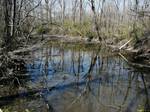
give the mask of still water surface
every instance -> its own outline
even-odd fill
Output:
[[[3,86],[3,88],[8,88],[6,89],[7,95],[4,91],[0,93],[6,96],[0,101],[1,107],[4,110],[8,110],[11,112],[135,112],[147,110],[149,109],[149,94],[150,90],[149,79],[148,73],[144,73],[137,69],[130,66],[117,54],[112,53],[111,50],[105,48],[97,45],[87,44],[66,44],[53,42],[49,42],[41,48],[30,53],[30,55],[25,55],[26,61],[25,60],[26,73],[24,73],[28,76],[20,80],[21,84],[17,87],[13,87],[10,85]]]

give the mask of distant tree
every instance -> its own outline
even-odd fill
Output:
[[[93,13],[93,18],[95,27],[97,34],[97,35],[99,39],[99,41],[102,41],[102,38],[99,31],[99,28],[97,16],[95,7],[95,3],[94,0],[90,0],[91,5],[91,9]]]
[[[80,0],[80,19],[79,20],[81,24],[82,22],[83,16],[82,18],[83,14],[83,2],[84,1]]]
[[[76,20],[76,18],[77,14],[76,16],[78,4],[78,0],[72,0],[72,19],[75,24]]]

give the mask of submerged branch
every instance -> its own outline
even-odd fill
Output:
[[[150,66],[148,65],[137,63],[130,62],[123,54],[119,53],[119,54],[126,62],[135,67],[141,68],[145,68],[150,69]]]
[[[40,88],[32,90],[28,90],[27,92],[16,93],[18,94],[13,95],[0,97],[0,107],[7,105],[13,101],[18,98],[22,98],[23,97],[21,96],[25,96],[23,98],[27,97],[34,97],[32,96],[38,93],[39,93],[39,94],[44,92],[48,90],[50,92],[54,90],[61,90],[62,89],[71,87],[76,85],[77,83],[76,82],[72,82],[72,83],[62,85],[58,85],[47,88]],[[78,83],[78,86],[86,85],[87,81],[82,81]],[[99,78],[95,78],[97,79],[94,79],[88,82],[90,83],[94,83],[95,81],[95,83],[101,79]]]

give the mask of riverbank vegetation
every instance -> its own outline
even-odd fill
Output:
[[[70,1],[62,0],[20,0],[22,1],[14,0],[6,0],[0,2],[1,7],[0,11],[1,29],[0,27],[1,45],[6,46],[12,48],[12,46],[15,47],[16,43],[19,44],[20,40],[29,41],[31,36],[37,34],[59,35],[80,36],[83,38],[88,37],[88,40],[97,39],[100,41],[105,41],[109,40],[108,44],[109,43],[115,43],[113,44],[119,43],[123,38],[128,40],[132,38],[137,41],[144,36],[147,37],[149,36],[150,16],[149,8],[150,10],[150,5],[148,0],[103,0],[99,1],[89,0],[68,0]]]

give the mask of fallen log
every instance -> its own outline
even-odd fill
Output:
[[[143,69],[144,68],[150,70],[150,66],[145,64],[138,63],[130,62],[125,56],[120,53],[119,54],[128,64],[133,66],[137,68]]]
[[[47,88],[40,88],[32,90],[29,90],[24,92],[18,93],[13,95],[0,97],[0,107],[6,106],[7,105],[15,100],[15,99],[20,98],[25,98],[29,97],[33,98],[33,95],[37,95],[35,94],[39,93],[39,95],[43,93],[48,91],[49,92],[53,91],[54,90],[62,90],[66,88],[72,87],[76,85],[79,86],[86,85],[87,83],[87,81],[83,81],[79,82],[74,82],[67,84],[63,84],[65,85],[58,84],[58,85]],[[99,83],[99,80],[101,80],[101,78],[98,78],[88,81],[88,83]]]

